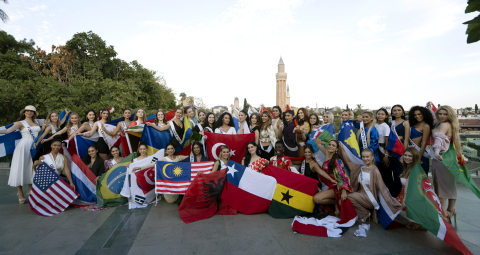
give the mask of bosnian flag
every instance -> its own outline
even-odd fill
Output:
[[[396,128],[392,125],[388,139],[388,144],[386,149],[392,152],[391,156],[396,157],[394,158],[399,158],[402,156],[405,149],[402,143],[395,133],[394,134],[393,129]]]
[[[72,180],[76,188],[76,190],[79,194],[78,198],[72,202],[72,205],[77,206],[84,206],[97,203],[96,190],[96,185],[95,181],[96,177],[94,173],[86,166],[79,156],[74,154],[75,155],[71,155],[71,165],[70,169],[72,177]]]
[[[229,161],[227,165],[227,180],[223,192],[225,196],[224,203],[245,214],[254,214],[267,212],[273,198],[277,184],[277,182],[275,178],[257,172],[248,167],[246,167],[233,161]]]
[[[455,231],[451,224],[447,221],[439,199],[435,192],[431,183],[420,164],[418,162],[411,170],[409,180],[407,194],[405,201],[407,209],[407,217],[417,222],[433,234],[459,251],[464,254],[473,254],[463,243]]]
[[[354,225],[358,217],[354,207],[350,200],[348,198],[341,202],[340,211],[340,219],[336,217],[325,214],[321,215],[317,215],[310,217],[306,217],[296,216],[292,224],[292,231],[308,235],[318,236],[323,237],[341,237],[348,229]]]

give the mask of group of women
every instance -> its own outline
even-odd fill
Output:
[[[250,104],[248,110],[238,110],[232,105],[233,113],[238,120],[236,124],[231,113],[223,112],[217,120],[214,113],[198,111],[193,107],[176,110],[174,119],[167,121],[164,111],[158,110],[154,122],[146,122],[146,114],[144,109],[138,109],[132,122],[131,119],[132,111],[128,109],[123,110],[123,120],[119,122],[115,129],[108,131],[104,126],[111,118],[109,109],[100,109],[98,119],[95,110],[87,111],[81,124],[79,114],[66,111],[70,116],[67,123],[54,111],[49,112],[42,126],[36,119],[38,114],[34,106],[28,106],[20,112],[20,117],[14,125],[6,130],[0,130],[0,134],[7,134],[19,129],[22,137],[14,152],[8,184],[18,188],[19,203],[25,203],[26,198],[21,187],[27,184],[30,192],[35,167],[45,161],[73,185],[66,157],[59,152],[63,141],[78,135],[88,137],[98,133],[100,138],[96,144],[88,148],[88,154],[83,160],[97,177],[103,174],[122,160],[121,149],[116,146],[108,146],[103,137],[107,134],[111,136],[124,135],[123,131],[142,132],[142,129],[129,129],[142,123],[159,131],[169,130],[173,136],[166,148],[166,157],[160,160],[175,162],[179,161],[200,162],[209,160],[203,149],[203,140],[192,143],[192,153],[189,157],[175,155],[175,149],[182,143],[186,122],[196,131],[201,134],[206,131],[221,134],[255,134],[255,140],[248,143],[242,163],[259,172],[269,164],[319,180],[318,191],[313,200],[319,205],[316,210],[339,214],[338,206],[340,202],[348,197],[356,208],[360,220],[365,221],[373,214],[373,220],[377,222],[375,210],[378,206],[378,194],[385,198],[393,211],[401,210],[405,203],[404,199],[410,169],[419,161],[427,174],[430,170],[426,150],[430,137],[435,159],[432,164],[433,181],[435,190],[448,217],[456,215],[454,208],[457,196],[456,192],[455,179],[443,164],[441,153],[445,152],[451,143],[456,144],[457,156],[461,156],[458,119],[450,106],[440,106],[434,114],[429,107],[414,106],[410,109],[408,121],[404,109],[401,105],[393,105],[391,123],[389,112],[382,108],[377,110],[375,115],[370,111],[365,111],[355,119],[351,111],[344,111],[341,116],[342,121],[352,121],[357,131],[357,139],[364,164],[360,169],[349,165],[350,175],[344,165],[343,144],[333,140],[324,143],[315,137],[329,125],[333,125],[334,117],[330,111],[323,115],[323,125],[316,113],[309,114],[305,108],[300,108],[295,111],[285,105],[285,112],[278,106],[274,106],[270,112],[262,104],[258,113]],[[405,151],[404,155],[396,155],[387,149],[389,136],[392,131],[403,144]],[[214,165],[213,172],[225,168],[230,158],[230,150],[225,144],[221,149],[220,158]],[[41,136],[34,145],[43,144],[43,152],[33,160],[29,150],[33,142],[41,131]],[[137,160],[147,156],[147,145],[140,143],[136,150],[140,155]],[[315,159],[314,155],[319,149],[326,157],[322,163]],[[173,196],[166,199],[171,203],[177,199]],[[309,140],[313,140],[316,146],[312,146]],[[411,228],[420,228],[413,224]],[[334,209],[327,204],[335,205]]]

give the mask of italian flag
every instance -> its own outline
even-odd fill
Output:
[[[407,209],[407,217],[419,223],[429,231],[459,251],[464,254],[472,254],[463,243],[449,222],[446,220],[445,213],[442,208],[438,196],[435,194],[433,186],[419,163],[418,162],[410,172],[407,194],[405,201]]]

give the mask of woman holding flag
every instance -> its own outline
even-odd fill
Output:
[[[75,134],[78,134],[83,132],[84,131],[90,132],[94,125],[97,121],[97,118],[94,110],[88,110],[85,115],[83,124],[82,124],[80,128],[75,131]],[[70,137],[69,141],[70,140],[75,136],[70,136]]]
[[[393,119],[391,122],[391,133],[398,138],[395,138],[400,141],[403,145],[402,151],[407,148],[410,138],[410,124],[406,119],[405,112],[403,106],[399,105],[393,105],[392,110]],[[389,152],[390,160],[391,165],[392,163],[392,167],[394,182],[394,188],[390,189],[391,193],[394,197],[398,195],[401,189],[401,182],[399,177],[403,170],[402,162],[401,164],[400,160],[401,154],[400,155],[392,151]],[[393,143],[392,142],[388,148],[393,148]],[[390,137],[391,140],[394,137]]]
[[[435,191],[439,198],[443,209],[450,221],[451,217],[456,215],[455,209],[454,209],[457,197],[456,184],[456,179],[444,164],[443,157],[439,154],[446,152],[452,143],[454,145],[457,158],[462,158],[461,147],[459,135],[459,123],[456,115],[453,109],[449,106],[440,106],[435,113],[436,122],[432,131],[432,136],[434,140],[434,144],[432,147],[434,151],[435,157],[432,161],[432,166],[433,184]]]
[[[59,131],[54,133],[50,138],[44,139],[42,140],[42,144],[51,140],[55,137],[62,134],[67,133],[68,138],[69,137],[77,131],[80,127],[80,117],[78,113],[73,112],[73,113],[70,114],[70,118],[67,122],[67,124],[63,129]]]
[[[358,129],[357,134],[357,141],[359,141],[360,152],[368,148],[374,153],[375,162],[380,162],[377,150],[379,145],[378,146],[379,135],[377,130],[375,127],[375,121],[374,117],[373,112],[369,111],[363,111],[362,115],[358,116],[358,120],[354,120],[355,129],[356,127]]]
[[[36,148],[40,142],[43,144],[43,154],[46,154],[51,151],[51,143],[47,141],[46,143],[43,141],[44,137],[50,138],[53,135],[60,130],[60,126],[65,122],[65,120],[70,112],[68,109],[65,109],[65,116],[61,119],[63,120],[59,120],[59,116],[57,112],[53,111],[48,112],[47,117],[42,128],[42,135],[38,138],[36,143],[34,144],[34,148]]]
[[[106,122],[111,121],[110,111],[106,108],[101,109],[101,113],[99,121],[95,122],[90,131],[90,132],[81,133],[80,136],[85,137],[90,137],[94,135],[97,130],[99,137],[96,144],[96,148],[98,151],[100,158],[104,161],[108,160],[108,154],[110,149],[108,144],[107,141],[107,134],[102,130],[101,126],[104,126]]]
[[[22,137],[16,146],[13,154],[8,183],[8,186],[17,187],[17,196],[19,200],[19,204],[24,204],[26,201],[23,191],[22,186],[28,183],[28,187],[27,197],[30,193],[33,179],[33,172],[32,168],[33,164],[30,149],[33,143],[41,129],[39,121],[35,119],[38,114],[34,106],[29,105],[20,111],[20,116],[17,122],[16,122],[9,128],[5,130],[0,130],[0,134],[8,134],[19,129]]]
[[[169,126],[164,113],[161,109],[157,111],[157,112],[155,120],[153,123],[149,122],[146,122],[145,125],[152,127],[157,130],[159,131],[163,131],[168,129],[171,126]],[[167,127],[166,129],[160,129],[164,126],[168,126]]]
[[[228,161],[230,160],[230,148],[226,145],[222,145],[220,148],[220,157],[214,164],[212,171],[212,173],[227,168]]]
[[[191,155],[188,157],[180,161],[183,162],[201,162],[210,161],[208,158],[203,155],[202,149],[203,147],[201,142],[195,141],[192,145]]]
[[[426,150],[426,148],[431,131],[433,128],[433,116],[431,112],[427,108],[419,106],[413,106],[409,112],[410,138],[410,144],[417,149],[421,156],[421,163],[422,167],[427,175],[429,171],[429,159],[423,156]]]
[[[131,125],[132,121],[130,120],[131,116],[131,111],[129,108],[125,108],[123,112],[123,117],[122,115],[123,120],[117,123],[117,125],[115,129],[111,131],[108,131],[102,124],[102,130],[109,135],[113,137],[114,136],[118,134],[119,132],[127,130],[130,125]],[[123,137],[125,137],[124,134],[119,133]]]
[[[214,132],[215,118],[215,114],[213,112],[209,112],[208,114],[207,112],[205,124],[202,126],[204,131],[211,132],[213,133]]]
[[[231,106],[233,110],[233,112],[238,120],[238,129],[237,133],[240,134],[247,134],[251,133],[249,126],[250,126],[250,122],[248,112],[244,110],[239,111],[233,104]]]
[[[316,131],[320,128],[319,123],[319,119],[317,114],[316,113],[312,113],[309,117],[309,124],[310,128],[309,132],[305,135],[304,136],[303,140],[307,141],[312,140],[316,138],[315,136],[317,133]]]
[[[256,143],[252,141],[248,141],[245,156],[242,160],[242,165],[249,167],[254,170],[258,172],[261,172],[263,168],[269,164],[269,161],[259,156],[259,151],[258,147]]]
[[[272,123],[272,119],[269,111],[263,111],[261,119],[262,119],[260,129],[260,139],[259,137],[260,142],[258,143],[260,147],[260,156],[265,159],[270,160],[270,158],[274,156],[274,152],[275,152],[273,147],[275,146],[277,139]]]
[[[282,126],[284,125],[282,133],[283,141],[285,146],[285,150],[284,154],[287,156],[292,157],[298,157],[298,151],[297,142],[296,140],[297,136],[295,132],[296,130],[295,124],[293,120],[294,118],[294,111],[292,110],[287,110],[287,111],[283,113],[284,123]]]
[[[224,112],[219,118],[216,122],[215,129],[215,133],[224,134],[236,134],[236,129],[235,131],[233,119],[231,114],[227,112]]]

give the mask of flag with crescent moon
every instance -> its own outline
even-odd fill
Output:
[[[247,134],[238,134],[234,135],[226,134],[220,134],[205,132],[205,136],[207,136],[206,145],[208,153],[209,159],[215,161],[219,159],[221,145],[227,145],[230,149],[230,160],[240,163],[244,156],[245,156],[247,144],[250,141],[255,141],[255,133]]]
[[[158,194],[185,194],[185,193],[193,180],[199,173],[210,173],[213,168],[214,163],[213,161],[201,162],[173,162],[157,161],[156,165],[155,174],[155,193]]]

